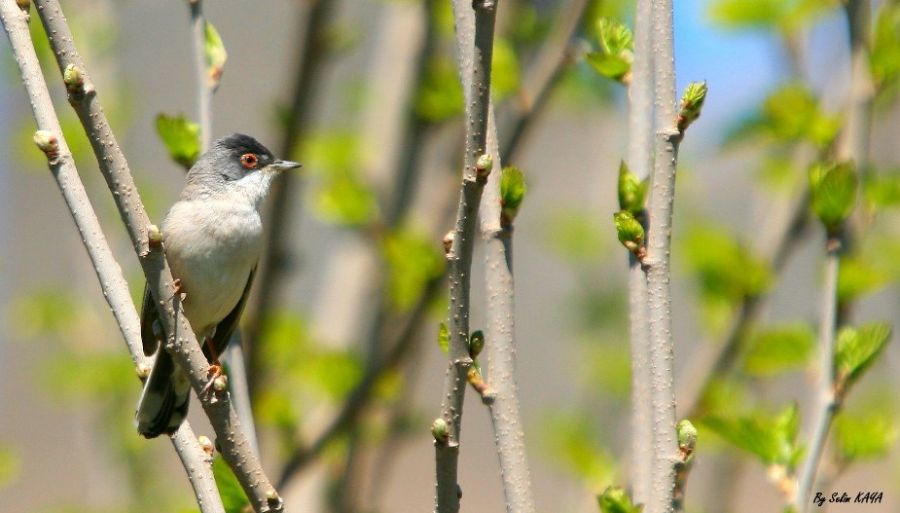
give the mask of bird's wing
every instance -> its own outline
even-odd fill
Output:
[[[161,340],[154,332],[154,324],[158,324],[158,310],[154,302],[148,286],[145,284],[141,313],[141,334],[143,345],[143,349],[145,356],[150,356],[155,353],[160,345]]]
[[[215,349],[216,355],[221,356],[224,352],[234,331],[237,327],[243,310],[249,296],[256,270],[254,266],[249,275],[242,296],[230,313],[216,326],[215,332],[212,338],[212,345]],[[203,344],[203,350],[208,360],[212,360],[212,356],[209,352],[209,344]]]

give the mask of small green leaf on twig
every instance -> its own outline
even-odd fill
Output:
[[[199,155],[201,146],[199,125],[190,121],[182,115],[176,116],[170,116],[163,114],[159,114],[156,119],[156,129],[159,136],[166,147],[171,158],[186,169],[191,167]]]
[[[691,459],[696,446],[698,432],[695,426],[687,419],[682,419],[676,426],[677,437],[679,450],[682,458],[682,461],[687,462]]]
[[[700,117],[701,112],[708,90],[707,83],[704,81],[700,82],[692,82],[685,89],[681,99],[680,108],[677,120],[677,127],[680,132],[684,133],[690,124]]]
[[[644,239],[644,229],[640,222],[628,211],[623,210],[614,214],[614,222],[617,230],[617,234],[619,241],[642,262],[646,255],[646,249],[643,245]]]
[[[644,209],[646,194],[649,183],[647,179],[640,181],[635,173],[631,172],[624,160],[620,162],[618,178],[618,199],[620,209],[628,212],[637,217]]]
[[[207,22],[205,26],[205,53],[209,83],[209,87],[214,90],[218,87],[224,70],[224,66],[227,59],[227,53],[223,42],[217,30],[211,23]]]
[[[449,330],[446,324],[442,322],[441,324],[440,322],[437,340],[439,348],[446,354],[449,352],[449,348],[450,336]]]
[[[633,35],[627,27],[617,21],[606,18],[599,18],[595,26],[599,45],[599,51],[590,52],[586,55],[587,61],[602,76],[627,84],[630,80],[630,74],[633,57]]]
[[[501,223],[505,226],[511,225],[515,218],[522,203],[527,190],[527,186],[522,171],[514,166],[508,166],[503,169],[501,173],[500,189],[501,213]]]
[[[812,209],[831,235],[835,235],[844,221],[850,214],[855,206],[858,184],[857,176],[852,163],[845,162],[836,164],[827,164],[819,163],[811,167],[809,174],[809,180],[811,192],[811,201]]]
[[[598,498],[598,504],[601,513],[641,513],[642,506],[632,504],[631,499],[623,488],[619,487],[607,487],[604,491]]]
[[[851,327],[844,327],[837,335],[834,364],[836,377],[835,392],[839,397],[845,395],[849,387],[853,385],[874,362],[887,345],[891,334],[891,327],[885,323],[874,323],[863,326],[858,330]]]

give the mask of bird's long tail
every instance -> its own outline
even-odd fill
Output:
[[[160,347],[151,373],[145,384],[144,388],[138,403],[135,417],[139,434],[147,438],[154,438],[164,434],[172,434],[176,431],[187,416],[190,396],[190,384],[184,372],[176,365],[167,351]]]

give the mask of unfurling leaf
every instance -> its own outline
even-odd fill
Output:
[[[596,25],[596,30],[599,47],[598,51],[590,52],[586,55],[587,61],[599,74],[616,81],[627,83],[633,59],[633,37],[631,31],[624,25],[617,21],[606,18],[598,18]]]
[[[450,334],[447,326],[445,323],[441,322],[439,326],[437,341],[439,347],[443,353],[447,354],[449,351]]]
[[[649,182],[647,179],[640,181],[635,173],[632,173],[624,161],[620,161],[618,180],[618,198],[620,210],[627,211],[636,216],[644,210],[645,200]]]
[[[522,171],[514,166],[508,166],[503,169],[501,173],[500,189],[501,213],[501,223],[506,226],[511,225],[515,218],[522,203],[527,190],[527,186]]]
[[[789,469],[794,469],[802,453],[802,448],[795,443],[799,424],[799,410],[795,403],[773,418],[759,414],[730,418],[710,416],[704,418],[703,423],[722,438],[739,448],[757,456],[764,465],[776,465]]]
[[[227,59],[227,53],[223,42],[218,32],[212,24],[207,22],[205,26],[205,42],[204,46],[209,83],[209,87],[214,90],[218,87],[224,70],[224,66]]]
[[[848,388],[853,385],[874,362],[886,346],[891,334],[891,327],[885,323],[874,323],[862,327],[858,330],[851,327],[844,327],[837,335],[835,354],[836,393],[840,395],[845,394]]]
[[[701,82],[692,82],[686,88],[682,96],[680,104],[680,108],[677,121],[677,126],[680,132],[684,132],[694,121],[700,117],[701,111],[708,91],[708,87],[705,81]]]
[[[809,170],[809,177],[812,209],[829,232],[833,234],[850,214],[855,206],[858,185],[857,176],[852,164],[848,162],[836,164],[816,164]]]
[[[166,147],[171,158],[186,169],[191,167],[199,155],[201,146],[199,125],[192,122],[182,115],[176,116],[170,116],[163,114],[159,114],[156,119],[156,129],[159,136]]]
[[[630,251],[636,255],[643,249],[644,233],[644,229],[640,222],[628,211],[623,210],[614,214],[614,220],[619,241]]]
[[[641,513],[642,506],[633,504],[628,494],[622,487],[612,486],[605,489],[603,493],[598,496],[598,504],[601,513]]]

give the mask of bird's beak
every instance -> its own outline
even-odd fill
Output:
[[[284,160],[275,160],[270,166],[273,170],[278,171],[285,171],[293,169],[300,168],[301,164],[296,162]]]

